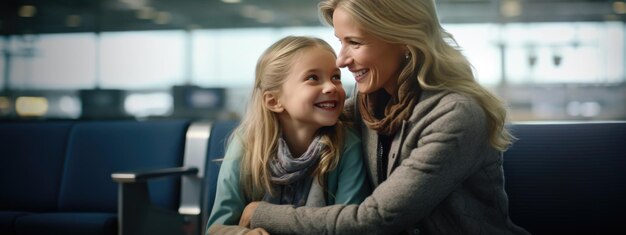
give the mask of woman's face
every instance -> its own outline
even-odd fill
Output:
[[[367,94],[378,90],[382,88],[391,94],[396,91],[397,81],[405,57],[406,47],[399,44],[394,44],[388,43],[377,38],[363,29],[346,11],[341,8],[336,8],[333,14],[333,22],[335,35],[339,38],[342,46],[336,61],[338,67],[347,67],[353,74],[356,81],[359,92]]]

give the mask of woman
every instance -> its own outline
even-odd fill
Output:
[[[359,205],[333,206],[318,208],[298,208],[254,202],[246,207],[240,224],[264,228],[272,234],[296,233],[327,234],[394,234],[399,233],[422,234],[528,234],[525,230],[515,225],[508,216],[508,200],[505,192],[501,153],[509,146],[513,138],[505,128],[506,113],[502,102],[476,82],[469,63],[456,47],[454,38],[440,26],[433,0],[323,0],[318,7],[326,22],[332,25],[342,47],[336,62],[339,67],[346,67],[353,73],[357,83],[358,94],[347,101],[346,110],[360,127],[370,183],[376,190]]]

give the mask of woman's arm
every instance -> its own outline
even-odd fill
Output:
[[[235,235],[269,235],[269,233],[263,229],[261,228],[249,229],[245,227],[241,226],[233,225],[229,225],[213,224],[207,231],[207,235],[212,235],[210,234],[217,235],[230,235],[228,234]]]
[[[484,114],[481,108],[471,101],[461,101],[453,103],[442,104],[436,110],[432,110],[425,122],[430,124],[422,129],[419,138],[412,143],[406,143],[417,147],[410,151],[409,157],[402,161],[388,179],[375,189],[372,195],[359,205],[338,205],[316,208],[273,205],[261,202],[252,214],[251,227],[261,227],[273,234],[291,234],[295,233],[320,234],[355,234],[359,233],[392,234],[409,227],[426,216],[470,175],[480,162],[479,152],[486,144],[487,128]]]

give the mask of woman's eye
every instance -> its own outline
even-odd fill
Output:
[[[350,41],[349,44],[352,48],[359,48],[362,44],[359,42],[354,41]]]

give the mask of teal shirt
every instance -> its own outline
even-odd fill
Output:
[[[358,204],[364,200],[370,193],[369,187],[366,181],[366,173],[362,158],[361,141],[357,135],[352,131],[346,128],[346,137],[342,155],[337,168],[329,173],[327,179],[326,197],[330,205],[335,204]],[[241,215],[245,207],[249,202],[245,198],[243,191],[240,187],[240,164],[243,154],[243,147],[240,139],[234,138],[228,147],[218,175],[215,201],[208,221],[207,228],[214,224],[233,225],[237,225]]]

